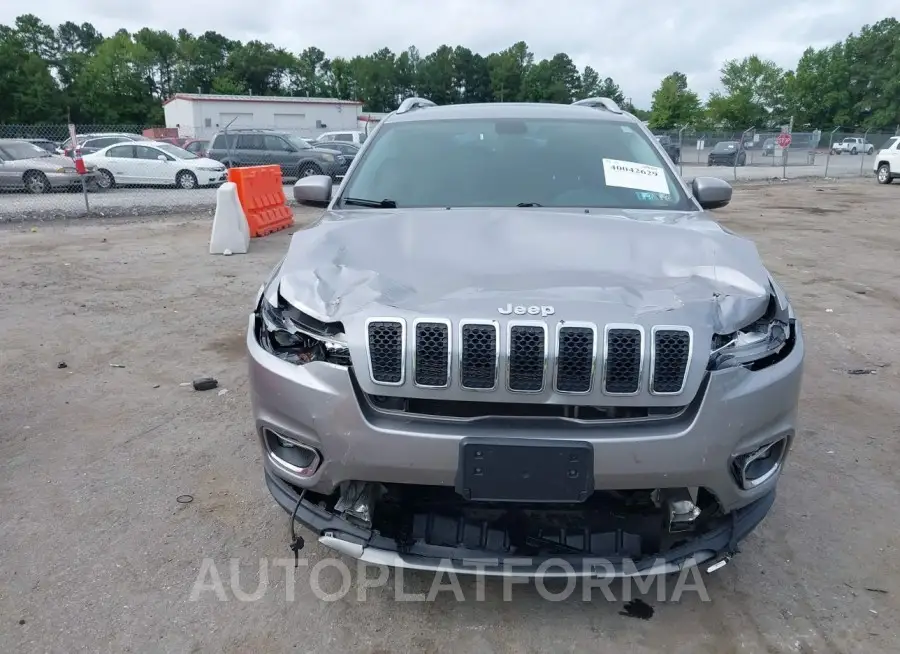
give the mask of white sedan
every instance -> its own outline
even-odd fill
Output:
[[[118,143],[84,156],[85,163],[96,166],[98,173],[98,184],[105,189],[118,185],[172,185],[184,189],[220,184],[227,181],[227,171],[223,164],[214,160],[200,157],[186,150],[165,142],[145,141],[132,143]]]

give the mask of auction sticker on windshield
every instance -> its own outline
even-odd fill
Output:
[[[655,166],[626,161],[603,158],[603,166],[605,179],[607,186],[612,186],[653,192],[663,194],[669,194],[669,187],[663,169]]]

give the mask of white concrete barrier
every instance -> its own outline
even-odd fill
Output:
[[[218,188],[216,198],[216,208],[210,241],[210,254],[242,254],[248,252],[250,239],[249,227],[238,197],[236,184],[230,182],[226,182]]]

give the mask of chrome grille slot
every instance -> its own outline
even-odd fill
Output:
[[[607,325],[604,342],[603,373],[604,382],[602,391],[609,395],[636,395],[640,390],[643,364],[644,338],[643,328],[636,325]]]
[[[543,323],[523,322],[510,322],[508,327],[507,350],[507,386],[510,391],[535,393],[543,390],[547,355],[547,342],[546,327]]]
[[[650,392],[657,395],[677,395],[683,391],[692,352],[692,331],[687,327],[663,326],[658,326],[653,329],[653,338],[651,359]]]
[[[404,384],[406,342],[405,323],[402,319],[392,318],[371,318],[366,321],[369,366],[371,379],[374,383],[395,386]]]
[[[593,387],[593,379],[596,362],[597,347],[596,328],[589,324],[561,324],[558,329],[557,338],[557,351],[555,391],[562,393],[589,393]]]
[[[497,323],[492,321],[460,321],[460,363],[459,368],[460,384],[463,388],[471,390],[492,390],[497,386],[499,350],[499,327]]]
[[[450,378],[451,332],[449,320],[417,319],[414,324],[415,344],[414,356],[415,384],[420,387],[429,388],[445,388],[449,386]]]

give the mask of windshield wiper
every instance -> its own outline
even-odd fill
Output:
[[[351,205],[378,208],[396,208],[397,206],[396,201],[389,199],[377,200],[373,200],[361,198],[346,198],[342,200],[342,205]]]
[[[535,202],[522,202],[518,204],[517,203],[516,207],[540,207],[544,206],[539,203]]]

